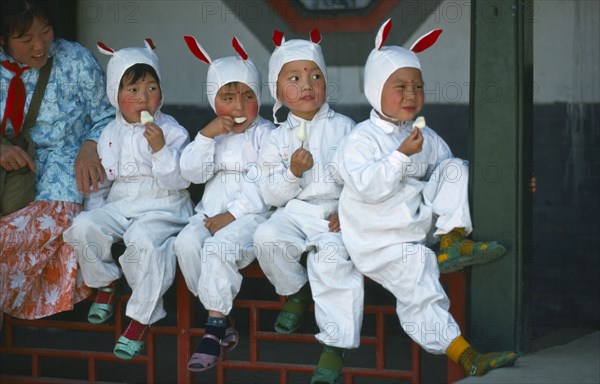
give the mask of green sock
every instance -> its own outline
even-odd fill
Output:
[[[299,291],[287,297],[287,301],[283,307],[283,311],[292,313],[298,316],[302,316],[306,308],[310,302],[312,298],[309,284],[307,282]]]
[[[336,371],[340,371],[343,367],[343,354],[345,349],[323,345],[323,347],[319,360],[317,367],[322,368],[330,369]]]

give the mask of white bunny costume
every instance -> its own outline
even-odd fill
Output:
[[[238,272],[256,258],[252,241],[256,226],[266,220],[270,213],[261,196],[258,181],[259,177],[257,165],[259,151],[269,133],[275,126],[258,115],[255,120],[244,132],[220,135],[213,139],[199,133],[183,152],[180,163],[183,177],[195,184],[205,184],[202,200],[196,207],[196,213],[179,235],[175,243],[175,252],[189,290],[198,297],[207,310],[217,311],[226,315],[230,312],[241,285],[242,275]],[[194,55],[209,66],[207,77],[207,95],[211,106],[215,111],[215,99],[220,87],[232,82],[242,82],[254,91],[260,106],[261,84],[260,74],[237,39],[233,37],[233,45],[239,55],[220,58],[213,61],[193,36],[184,36],[189,48]],[[212,235],[204,224],[204,219],[227,211],[234,216],[235,220]]]
[[[381,119],[381,94],[387,78],[399,68],[421,68],[415,53],[434,44],[442,30],[433,31],[421,38],[410,51],[400,47],[383,47],[391,26],[390,19],[381,28],[376,39],[376,46],[369,56],[365,68],[365,93],[373,108],[370,118],[358,125],[339,148],[336,157],[344,187],[341,194],[339,214],[344,242],[358,270],[393,293],[397,299],[397,313],[405,332],[426,350],[433,353],[444,353],[450,344],[460,333],[458,326],[448,311],[449,301],[439,281],[439,272],[436,254],[424,245],[432,224],[433,215],[437,216],[437,234],[446,233],[456,227],[471,227],[467,198],[468,170],[461,160],[455,159],[446,143],[429,126],[422,129],[424,140],[421,152],[408,157],[396,150],[413,129],[413,121],[393,123]]]
[[[128,123],[118,109],[118,91],[121,78],[126,70],[135,64],[148,64],[160,75],[157,59],[152,42],[148,39],[145,48],[127,48],[116,51],[99,42],[98,47],[101,52],[112,56],[108,64],[107,75],[108,79],[107,92],[110,102],[117,107],[116,117],[103,131],[97,146],[99,155],[111,186],[104,206],[82,213],[76,217],[72,226],[64,234],[65,240],[73,245],[87,286],[98,288],[107,286],[124,274],[132,290],[126,311],[127,316],[143,324],[152,324],[166,315],[161,298],[175,279],[176,259],[172,249],[175,236],[185,225],[194,211],[189,194],[185,189],[190,183],[181,176],[179,165],[179,157],[189,138],[187,131],[170,116],[157,111],[153,122],[162,129],[166,145],[158,152],[153,152],[144,136],[145,128],[141,123]],[[122,239],[128,248],[119,259],[121,268],[114,262],[111,252],[111,245]]]
[[[261,188],[266,203],[279,207],[269,220],[257,228],[254,241],[260,252],[258,259],[261,267],[279,295],[289,296],[296,293],[309,281],[315,303],[315,317],[320,330],[316,337],[321,343],[342,348],[354,348],[358,346],[363,312],[363,278],[353,266],[339,233],[328,231],[329,218],[337,209],[341,186],[336,181],[335,165],[331,161],[339,143],[351,130],[355,124],[351,119],[335,112],[325,102],[310,122],[290,113],[286,121],[273,131],[261,151],[259,160],[262,177]],[[319,44],[321,37],[317,29],[310,33],[310,41],[298,40],[286,41],[278,30],[274,35],[275,49],[270,60],[269,69],[269,80],[272,96],[277,99],[276,84],[279,73],[286,63],[298,60],[313,60],[326,75],[326,68]],[[306,126],[306,139],[303,146],[313,155],[314,167],[298,178],[289,169],[292,154],[302,145],[297,134],[302,124]],[[307,269],[300,264],[301,255],[308,251]],[[277,101],[275,111],[281,104]]]

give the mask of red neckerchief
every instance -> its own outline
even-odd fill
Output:
[[[21,67],[15,62],[11,62],[7,60],[1,62],[2,66],[10,71],[15,73],[9,84],[5,109],[0,127],[0,134],[5,136],[5,131],[7,120],[10,119],[12,123],[15,135],[16,137],[18,135],[22,127],[26,96],[24,83],[20,77],[22,73],[31,68],[28,66]]]

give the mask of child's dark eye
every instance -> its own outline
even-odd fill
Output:
[[[315,74],[312,76],[313,80],[317,80],[321,79],[321,75],[319,74]]]
[[[299,79],[299,77],[297,76],[291,76],[290,79],[292,81],[298,81]]]

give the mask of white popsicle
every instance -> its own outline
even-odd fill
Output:
[[[154,122],[154,119],[152,115],[147,111],[142,111],[140,115],[140,120],[141,124],[145,124],[149,122],[151,123]]]
[[[426,125],[425,119],[423,116],[419,116],[414,122],[413,124],[413,128],[423,129]]]
[[[237,117],[233,119],[236,124],[240,124],[246,121],[248,119],[245,117]]]
[[[300,126],[297,132],[297,137],[303,144],[306,139],[306,130],[305,123],[306,122],[302,121]]]

